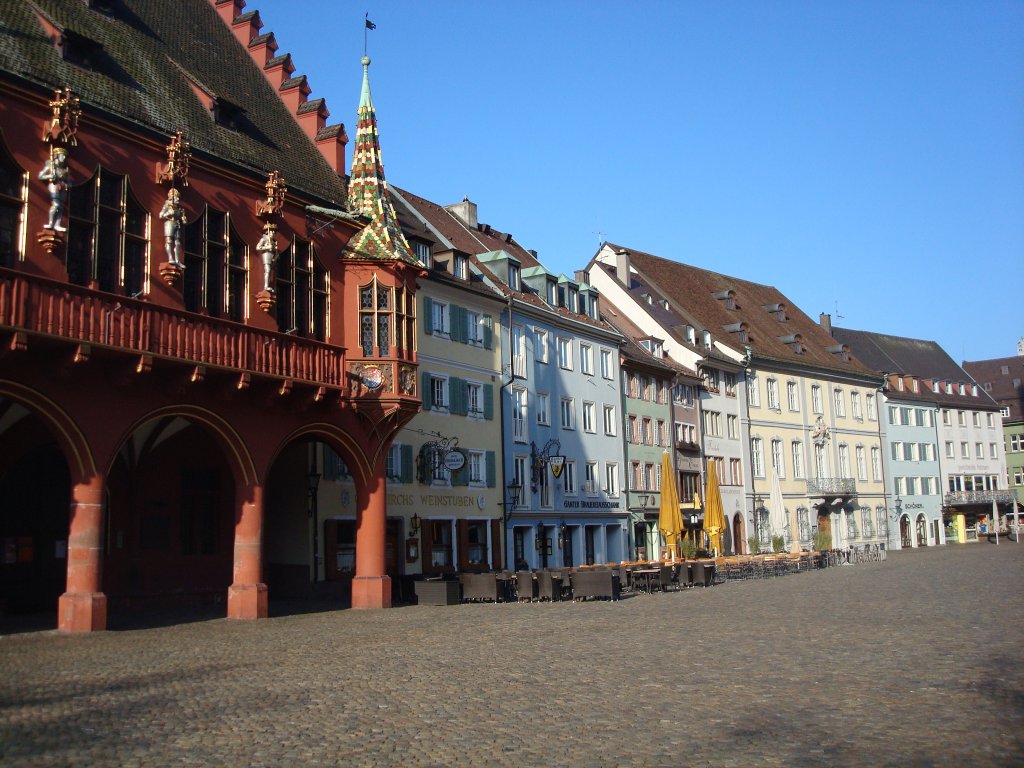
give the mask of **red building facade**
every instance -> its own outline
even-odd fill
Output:
[[[261,35],[258,14],[242,14],[242,0],[191,0],[173,3],[45,1],[0,9],[0,22],[15,33],[0,40],[0,520],[0,607],[10,611],[58,608],[58,628],[71,632],[104,629],[108,612],[167,601],[224,600],[230,618],[256,618],[268,615],[268,571],[304,550],[315,575],[316,556],[303,542],[309,531],[305,504],[268,503],[268,498],[305,500],[313,445],[323,443],[340,455],[356,479],[358,522],[353,608],[388,607],[392,595],[385,567],[385,458],[394,433],[417,412],[414,294],[420,270],[379,201],[385,188],[366,73],[350,199],[343,161],[344,127],[325,125],[326,107],[276,51],[273,35]],[[67,189],[43,170],[66,159]],[[267,542],[262,532],[271,518],[283,535]]]

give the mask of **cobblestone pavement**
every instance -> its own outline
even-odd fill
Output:
[[[1024,765],[1024,544],[958,546],[894,553],[885,561],[673,593],[629,597],[616,603],[492,604],[293,614],[255,623],[216,619],[79,636],[33,631],[0,636],[0,764],[7,766],[283,766],[328,765],[477,766]]]

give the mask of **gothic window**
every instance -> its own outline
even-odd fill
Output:
[[[359,287],[360,334],[360,348],[364,357],[404,357],[411,353],[415,336],[414,319],[414,296],[401,286],[395,287],[380,285],[375,276],[372,283]]]
[[[67,256],[68,279],[74,284],[95,287],[103,291],[135,295],[144,291],[149,215],[133,196],[127,176],[111,173],[101,167],[90,179],[70,190]]]
[[[277,317],[279,330],[324,342],[327,336],[328,290],[327,271],[319,263],[314,246],[309,242],[294,237],[292,243],[278,258],[276,273]]]
[[[183,241],[185,265],[184,284],[184,300],[186,309],[193,312],[201,312],[212,317],[222,317],[238,322],[244,321],[246,274],[246,245],[231,223],[229,215],[208,207],[198,219],[185,227]]]
[[[0,266],[11,268],[22,254],[22,234],[27,186],[27,175],[10,155],[0,138]]]

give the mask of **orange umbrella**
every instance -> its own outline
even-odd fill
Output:
[[[674,556],[678,554],[677,545],[682,535],[683,525],[676,485],[674,481],[674,472],[669,453],[664,451],[662,462],[660,507],[659,514],[659,529]]]
[[[717,474],[716,465],[714,461],[708,461],[707,466],[703,530],[708,534],[709,544],[709,549],[719,554],[722,549],[722,535],[725,530],[725,523],[723,506]]]

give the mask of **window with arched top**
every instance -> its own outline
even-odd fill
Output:
[[[288,248],[280,254],[277,264],[275,288],[277,296],[276,312],[279,330],[326,342],[328,311],[328,277],[326,269],[319,264],[313,244],[294,237]]]
[[[24,255],[23,236],[28,183],[28,174],[17,163],[7,149],[0,133],[0,266],[11,268]]]
[[[246,278],[246,264],[247,246],[230,221],[230,215],[207,206],[195,220],[184,228],[183,243],[185,266],[183,293],[185,308],[190,311],[240,322],[245,320]]]
[[[406,357],[411,352],[415,338],[414,319],[414,296],[403,287],[382,285],[375,276],[370,283],[359,287],[359,298],[360,348],[364,357]]]
[[[66,264],[70,282],[77,285],[94,286],[100,290],[134,295],[144,292],[148,249],[149,214],[132,194],[128,177],[100,167],[90,179],[70,189]]]

